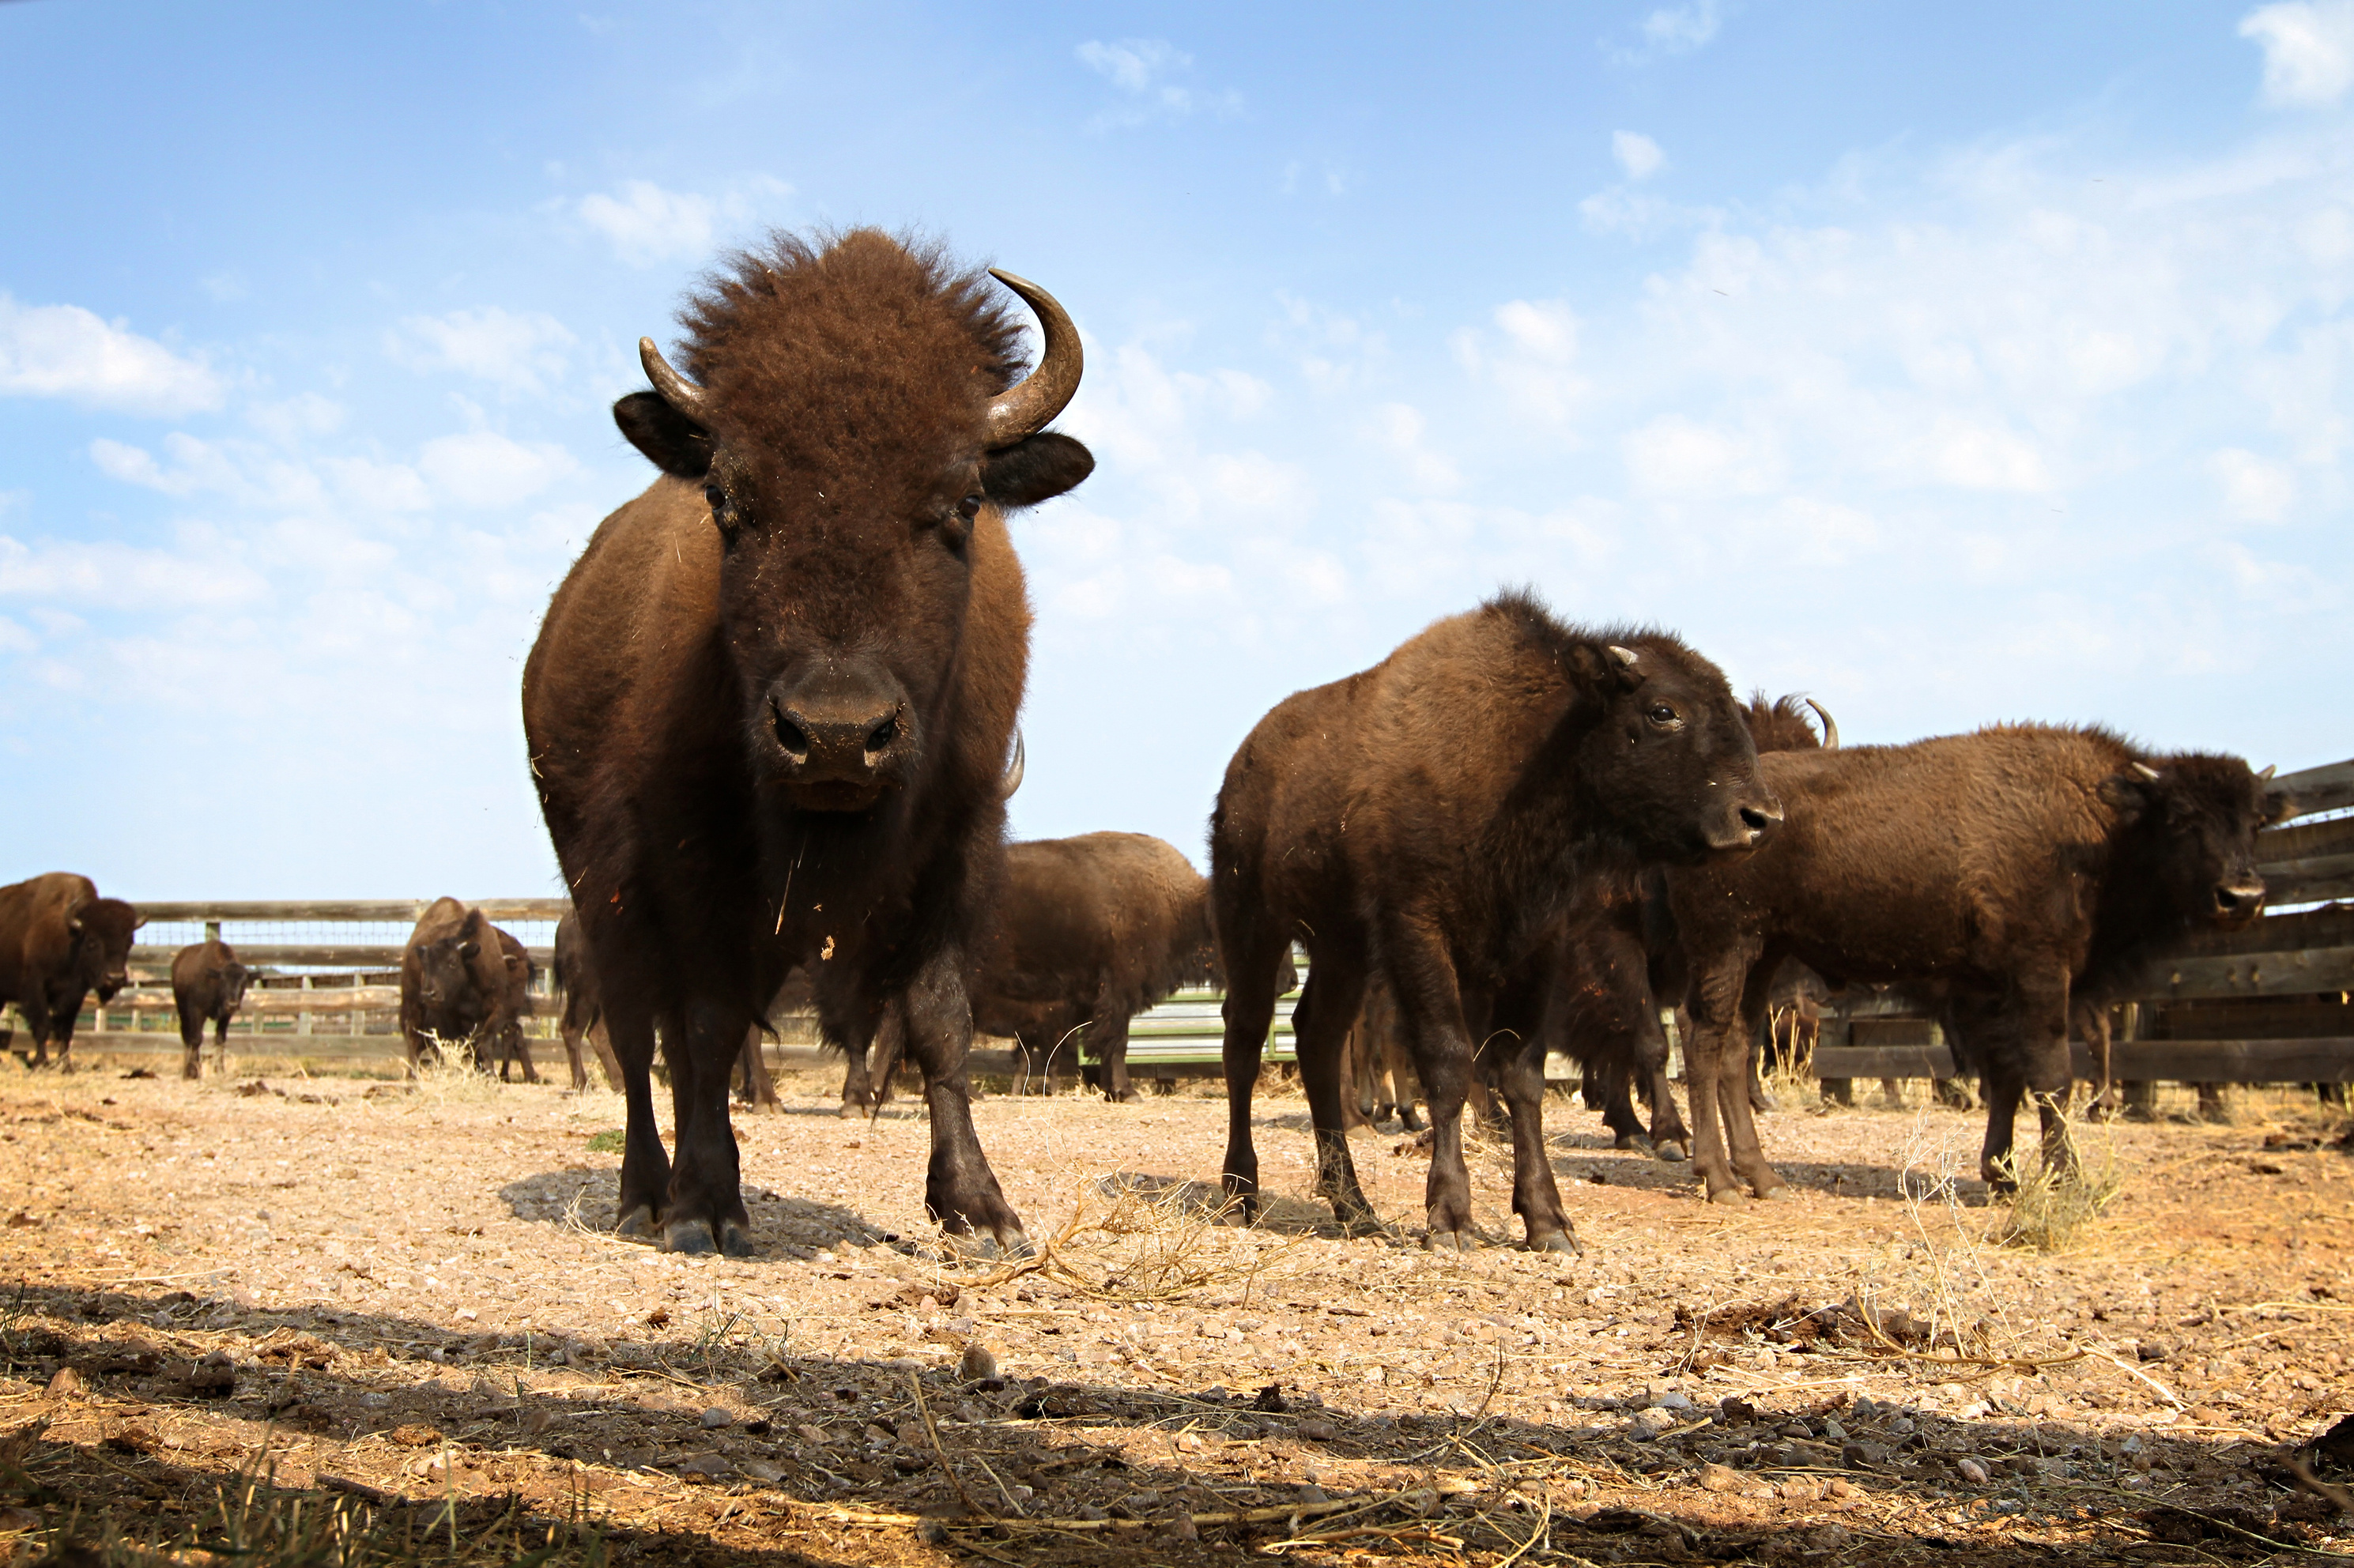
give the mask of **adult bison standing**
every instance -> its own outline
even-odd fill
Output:
[[[791,967],[811,965],[822,1014],[855,1026],[898,1008],[927,1082],[932,1143],[926,1204],[949,1231],[981,1230],[1009,1248],[1024,1239],[973,1132],[963,1062],[971,1033],[965,947],[1002,851],[1002,779],[1025,678],[1029,607],[1003,514],[1067,491],[1093,466],[1085,447],[1041,429],[1068,402],[1081,374],[1076,331],[1049,294],[1007,273],[992,274],[1036,310],[1044,334],[1038,368],[1023,376],[1017,327],[984,278],[871,229],[814,246],[787,236],[736,259],[687,304],[684,376],[644,339],[640,353],[654,389],[620,399],[616,421],[664,476],[605,521],[557,593],[524,675],[524,716],[544,812],[587,938],[628,1100],[619,1227],[679,1251],[749,1250],[727,1100],[729,1074],[749,1029]],[[650,1073],[658,1029],[671,1070],[677,1161],[673,1170],[655,1128]]]
[[[83,1001],[93,990],[104,1004],[125,985],[133,933],[144,923],[130,903],[99,896],[91,880],[75,874],[50,873],[0,888],[0,1002],[16,1001],[35,1041],[34,1067],[48,1065],[49,1042],[58,1042],[59,1067],[69,1070],[72,1036]]]
[[[1671,910],[1691,966],[1693,1035],[1688,1056],[1698,1167],[1712,1199],[1741,1201],[1740,1181],[1767,1197],[1784,1186],[1761,1152],[1748,1112],[1744,1063],[1776,967],[1792,956],[1832,981],[1930,982],[1946,996],[1957,1040],[1982,1072],[1988,1116],[1981,1171],[1991,1183],[2011,1181],[2012,1121],[2023,1095],[2038,1098],[2048,1159],[2067,1157],[2058,1103],[2072,1081],[2067,1033],[2072,999],[2096,998],[2129,980],[2157,948],[2202,925],[2242,925],[2260,913],[2265,887],[2254,870],[2254,832],[2286,809],[2241,758],[2200,754],[2148,755],[2100,728],[2008,726],[1898,746],[1776,753],[1760,758],[1767,780],[1785,800],[1789,820],[1773,843],[1744,863],[1669,873]]]
[[[538,1081],[522,1032],[522,1020],[528,1012],[533,969],[526,948],[509,933],[492,924],[480,910],[444,895],[421,913],[402,957],[400,1021],[412,1071],[439,1045],[463,1044],[476,1065],[487,1071],[491,1060],[497,1059],[503,1082],[514,1057],[520,1056],[525,1082]]]
[[[1484,1046],[1513,1124],[1514,1202],[1532,1249],[1575,1249],[1541,1135],[1542,1065],[1535,1029],[1564,898],[1584,872],[1614,863],[1629,877],[1647,861],[1695,861],[1749,850],[1781,815],[1723,673],[1670,634],[1564,627],[1528,594],[1506,593],[1475,611],[1437,622],[1370,671],[1290,696],[1259,722],[1229,765],[1211,824],[1214,916],[1229,982],[1224,1054],[1230,1104],[1226,1188],[1250,1201],[1258,1188],[1249,1111],[1285,948],[1296,938],[1309,951],[1310,972],[1292,1021],[1316,1138],[1319,1187],[1345,1224],[1370,1220],[1344,1135],[1339,1078],[1345,1041],[1375,965],[1394,995],[1428,1102],[1435,1137],[1426,1198],[1429,1246],[1445,1250],[1471,1245],[1469,1192],[1458,1123],[1477,1058]]]

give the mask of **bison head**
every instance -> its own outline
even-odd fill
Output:
[[[68,919],[68,928],[73,943],[73,971],[94,991],[101,1003],[111,1001],[128,982],[127,966],[133,933],[146,922],[128,902],[103,896],[80,907]]]
[[[2267,789],[2271,769],[2259,776],[2237,757],[2183,754],[2135,763],[2101,784],[2100,796],[2118,813],[2113,850],[2119,861],[2117,880],[2150,916],[2228,927],[2243,926],[2260,915],[2267,892],[2256,867],[2256,832],[2291,813],[2291,804]]]
[[[934,736],[963,648],[977,561],[1010,550],[1002,514],[1063,493],[1087,477],[1094,460],[1076,440],[1042,429],[1068,402],[1081,377],[1081,346],[1071,321],[1046,291],[1002,270],[990,274],[1033,306],[1044,333],[1038,367],[1021,376],[1014,324],[986,281],[874,230],[857,230],[821,250],[782,236],[689,304],[691,381],[643,339],[640,355],[655,390],[623,397],[614,411],[624,435],[668,474],[700,486],[721,546],[717,594],[757,778],[807,810],[862,811],[914,777]]]
[[[419,959],[419,995],[428,1008],[444,1008],[469,997],[474,990],[475,963],[489,938],[487,924],[480,909],[470,909],[459,926],[412,948]]]
[[[232,959],[224,964],[220,971],[221,1001],[225,1009],[234,1011],[242,1005],[251,977],[251,970],[240,961]]]
[[[1582,689],[1586,707],[1599,715],[1580,740],[1579,771],[1596,819],[1645,860],[1686,864],[1754,850],[1782,818],[1781,803],[1759,775],[1755,747],[1744,712],[1720,669],[1670,634],[1647,632],[1625,635],[1619,642],[1579,642],[1570,662],[1572,678]]]

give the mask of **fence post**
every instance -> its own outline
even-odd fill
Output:
[[[204,933],[206,941],[217,941],[220,938],[221,922],[216,919],[204,922]]]
[[[305,1010],[298,1013],[297,1033],[300,1036],[310,1036],[313,1032],[313,1015],[312,1012]],[[300,980],[300,989],[306,993],[313,990],[313,976],[305,973]]]

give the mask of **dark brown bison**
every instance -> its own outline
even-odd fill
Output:
[[[577,912],[568,912],[559,920],[555,933],[553,959],[556,985],[564,993],[558,1028],[570,1069],[571,1086],[577,1091],[587,1088],[590,1082],[583,1056],[584,1043],[594,1053],[610,1087],[619,1092],[623,1086],[622,1075],[607,1036],[594,967],[589,962]]]
[[[1675,1101],[1668,1073],[1669,1043],[1660,1020],[1660,1002],[1680,1005],[1685,988],[1685,968],[1668,907],[1663,869],[1654,867],[1634,880],[1607,876],[1593,877],[1570,904],[1559,940],[1561,958],[1547,1001],[1544,1026],[1548,1048],[1559,1050],[1580,1065],[1588,1107],[1600,1110],[1618,1149],[1648,1149],[1666,1160],[1688,1159],[1691,1134]],[[1819,703],[1788,695],[1772,701],[1757,691],[1742,715],[1758,753],[1837,747],[1837,723]],[[1652,1108],[1648,1134],[1632,1106],[1636,1090]],[[1802,700],[1821,720],[1819,735],[1802,710]],[[1753,1104],[1765,1094],[1752,1071]]]
[[[49,873],[0,888],[0,1002],[15,1001],[34,1040],[33,1067],[48,1065],[49,1042],[57,1042],[58,1066],[69,1071],[72,1037],[84,1000],[94,991],[102,1005],[124,987],[133,931],[145,923],[128,902],[99,896],[90,879],[75,874]]]
[[[400,1023],[412,1069],[452,1047],[461,1047],[474,1065],[486,1071],[494,1059],[504,1081],[511,1059],[520,1054],[526,1081],[537,1081],[521,1033],[521,1021],[529,1010],[530,959],[518,939],[489,922],[480,910],[446,896],[436,900],[420,916],[405,948],[401,967]]]
[[[821,1013],[864,1046],[883,1005],[905,1003],[911,1054],[926,1070],[932,1144],[926,1203],[951,1233],[978,1229],[1008,1247],[1023,1240],[972,1128],[963,1061],[971,1033],[965,948],[1002,854],[1002,779],[1025,679],[1030,610],[1004,515],[1076,486],[1093,461],[1071,438],[1044,431],[1080,379],[1077,334],[1050,295],[1009,273],[992,274],[1037,311],[1045,340],[1038,368],[1023,376],[1017,324],[984,277],[870,229],[816,245],[780,236],[716,273],[685,307],[684,375],[643,339],[640,355],[655,389],[621,398],[616,421],[663,476],[604,522],[556,594],[525,670],[523,700],[531,762],[547,826],[582,919],[629,1104],[618,1226],[679,1250],[749,1250],[727,1100],[729,1075],[756,1017],[791,968],[811,965]],[[672,1077],[677,1165],[655,1128],[650,1072],[659,1029]]]
[[[183,1077],[194,1080],[201,1076],[201,1048],[207,1022],[214,1024],[217,1068],[227,1067],[226,1036],[228,1024],[244,1000],[251,972],[237,959],[232,947],[216,938],[184,948],[174,957],[170,975],[184,1046]]]
[[[1759,1150],[1742,1081],[1747,1045],[1766,1004],[1766,980],[1793,956],[1832,981],[1926,981],[1946,994],[1956,1053],[1981,1072],[1988,1118],[1981,1170],[1993,1183],[2011,1181],[2011,1126],[2023,1094],[2038,1098],[2048,1160],[2067,1157],[2058,1102],[2071,1082],[2067,1033],[2073,997],[2097,997],[2131,978],[2157,947],[2203,925],[2238,925],[2257,916],[2265,890],[2254,869],[2254,832],[2286,809],[2240,758],[2198,754],[2150,756],[2101,729],[2011,726],[1905,745],[1768,755],[1760,764],[1788,813],[1775,841],[1742,864],[1670,870],[1667,877],[1673,916],[1691,968],[1689,1072],[1699,1167],[1712,1198],[1740,1201],[1739,1180],[1765,1197],[1783,1185]]]
[[[1248,1204],[1259,1187],[1249,1112],[1282,957],[1297,938],[1311,963],[1292,1023],[1316,1137],[1319,1185],[1345,1225],[1372,1220],[1348,1151],[1340,1101],[1341,1057],[1369,974],[1378,966],[1395,997],[1429,1105],[1435,1141],[1426,1196],[1429,1246],[1469,1246],[1473,1235],[1459,1117],[1481,1049],[1513,1123],[1515,1204],[1534,1249],[1575,1250],[1541,1135],[1543,1074],[1535,1027],[1564,896],[1589,866],[1608,863],[1631,878],[1648,860],[1693,861],[1751,849],[1780,815],[1722,672],[1669,634],[1564,627],[1527,593],[1505,593],[1472,612],[1437,622],[1369,671],[1290,696],[1261,720],[1230,762],[1211,822],[1214,921],[1228,979],[1224,1053],[1231,1109],[1225,1182]]]

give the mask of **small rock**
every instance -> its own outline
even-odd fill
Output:
[[[978,1340],[966,1344],[959,1361],[958,1375],[960,1381],[974,1383],[1001,1377],[998,1357],[991,1347]]]
[[[829,1441],[829,1434],[825,1428],[810,1423],[801,1423],[794,1428],[801,1436],[812,1445],[822,1446]]]
[[[1329,1441],[1333,1437],[1335,1430],[1329,1422],[1319,1420],[1310,1420],[1299,1423],[1298,1429],[1299,1435],[1304,1439],[1314,1442]]]
[[[1964,1457],[1957,1462],[1956,1469],[1964,1479],[1975,1485],[1986,1486],[1990,1478],[1989,1472],[1980,1461],[1973,1457]]]
[[[1658,1394],[1652,1403],[1657,1406],[1681,1414],[1694,1409],[1693,1403],[1689,1397],[1678,1391],[1670,1390]]]
[[[1199,1539],[1199,1531],[1190,1513],[1180,1513],[1175,1520],[1167,1529],[1166,1533],[1172,1539],[1182,1542],[1193,1542]]]
[[[939,1519],[927,1518],[918,1525],[917,1532],[920,1541],[928,1545],[943,1545],[949,1542],[949,1533],[945,1524]],[[1104,1517],[1098,1510],[1096,1517]]]
[[[733,1414],[723,1407],[712,1406],[704,1410],[700,1416],[700,1425],[707,1430],[723,1428],[733,1425],[736,1419]]]
[[[1109,1516],[1107,1510],[1095,1505],[1084,1505],[1076,1511],[1076,1517],[1091,1521],[1100,1521],[1108,1520]]]
[[[1162,1494],[1156,1490],[1140,1489],[1124,1496],[1118,1500],[1114,1507],[1131,1518],[1144,1516],[1159,1507],[1162,1500]]]
[[[1311,1482],[1301,1486],[1298,1490],[1297,1499],[1300,1503],[1312,1505],[1324,1503],[1330,1500],[1329,1496],[1320,1485]]]
[[[2166,1360],[2170,1352],[2168,1347],[2161,1341],[2146,1340],[2139,1342],[2137,1347],[2137,1353],[2143,1361],[2160,1361]]]
[[[1849,1436],[1847,1428],[1835,1418],[1824,1418],[1822,1436],[1826,1440],[1843,1443]]]
[[[729,1461],[716,1453],[705,1453],[685,1460],[679,1466],[680,1471],[716,1478],[730,1474],[733,1468]]]
[[[1195,1453],[1202,1452],[1205,1446],[1204,1441],[1198,1433],[1186,1432],[1180,1435],[1176,1440],[1176,1446],[1182,1452]]]
[[[59,1369],[48,1383],[47,1391],[49,1396],[62,1398],[84,1392],[85,1385],[79,1373],[70,1365]]]
[[[1885,1445],[1864,1440],[1851,1440],[1841,1446],[1842,1462],[1852,1468],[1865,1468],[1886,1465],[1893,1457],[1893,1450]]]
[[[1709,1463],[1702,1466],[1697,1476],[1698,1484],[1704,1489],[1715,1493],[1733,1495],[1747,1494],[1753,1488],[1750,1479],[1733,1468],[1717,1463]]]
[[[1858,1489],[1843,1478],[1832,1477],[1825,1485],[1825,1490],[1831,1497],[1843,1499],[1858,1496]]]
[[[746,1478],[763,1484],[773,1484],[782,1478],[783,1472],[777,1467],[759,1460],[747,1460],[739,1463],[737,1468]]]

